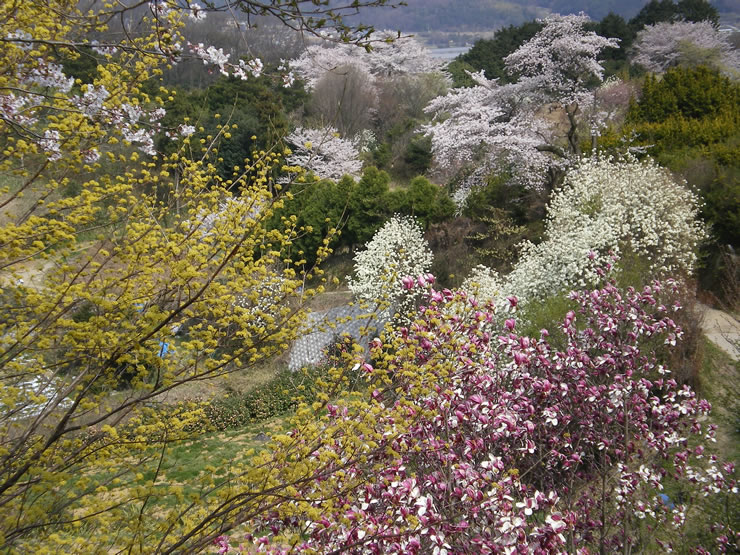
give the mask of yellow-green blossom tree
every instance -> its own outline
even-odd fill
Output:
[[[184,436],[202,417],[198,406],[158,407],[163,395],[177,387],[246,368],[286,348],[304,320],[303,301],[315,293],[301,288],[312,275],[298,272],[287,252],[298,231],[295,218],[285,217],[278,229],[264,225],[283,200],[269,176],[281,157],[273,152],[254,152],[230,178],[219,177],[214,166],[220,143],[229,138],[230,124],[225,120],[216,136],[190,141],[195,128],[187,122],[174,129],[161,129],[160,121],[173,94],[157,84],[161,70],[186,56],[194,56],[236,78],[248,79],[262,70],[259,60],[232,60],[218,48],[190,44],[182,34],[185,19],[199,20],[209,9],[193,1],[101,2],[82,12],[75,0],[0,1],[0,314],[0,541],[1,548],[19,552],[168,551],[184,538],[190,542],[211,532],[221,504],[239,494],[205,479],[199,494],[185,500],[181,487],[158,483],[158,471],[151,479],[126,481],[171,441]],[[349,40],[362,40],[365,30],[341,26],[342,11],[360,5],[384,5],[386,0],[372,0],[330,10],[311,2],[225,2],[219,6],[250,15],[271,15],[308,33],[330,26]],[[66,67],[85,58],[95,68],[91,82],[75,79]],[[180,145],[173,154],[161,155],[154,149],[156,132],[165,132]],[[170,496],[176,503],[152,508],[156,496]],[[328,237],[317,253],[319,261],[328,254]]]

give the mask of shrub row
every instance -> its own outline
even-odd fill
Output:
[[[295,410],[300,401],[310,402],[314,400],[317,392],[316,381],[320,375],[325,375],[325,369],[321,367],[315,367],[296,372],[285,369],[281,371],[266,383],[246,393],[229,395],[223,398],[206,402],[203,406],[207,422],[215,429],[220,431],[236,428]]]

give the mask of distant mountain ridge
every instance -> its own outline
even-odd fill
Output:
[[[534,2],[527,0],[405,0],[407,5],[394,9],[390,8],[364,9],[359,16],[354,16],[350,19],[372,25],[378,29],[397,29],[404,32],[421,33],[433,31],[442,32],[475,33],[490,31],[509,25],[515,25],[553,13],[565,14],[583,12],[587,13],[592,19],[599,20],[611,11],[627,19],[634,17],[647,2],[647,0],[538,0]],[[723,14],[738,11],[735,2],[731,0],[718,0],[711,3]]]

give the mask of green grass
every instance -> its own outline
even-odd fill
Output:
[[[693,448],[700,443],[708,449],[703,460],[708,467],[710,454],[716,454],[720,463],[733,462],[737,465],[740,454],[740,398],[738,384],[740,380],[740,365],[732,360],[728,355],[708,339],[703,338],[704,356],[700,375],[701,397],[706,398],[712,405],[712,411],[707,421],[702,423],[705,427],[711,424],[717,424],[716,443],[710,443],[701,438],[690,439],[689,447]],[[684,490],[684,486],[670,479],[664,479],[665,493],[674,501],[687,503],[690,508],[687,512],[685,534],[682,540],[683,546],[702,545],[711,550],[716,547],[713,542],[720,532],[712,532],[712,525],[716,522],[730,523],[736,531],[740,526],[740,501],[737,495],[727,493],[705,497],[689,494]],[[689,549],[673,543],[678,553],[686,553]]]
[[[171,443],[165,447],[153,446],[134,459],[121,461],[121,467],[97,471],[93,470],[79,483],[107,484],[105,490],[95,494],[103,498],[136,498],[141,502],[143,491],[148,491],[148,502],[156,512],[157,508],[164,510],[185,506],[183,499],[196,500],[206,491],[235,477],[253,455],[264,449],[272,435],[285,432],[286,417],[277,417],[235,430],[220,432],[195,433],[188,439]],[[71,492],[77,490],[73,482],[66,489]],[[182,496],[175,493],[172,487],[181,489]],[[83,505],[90,506],[91,502],[88,495]],[[118,478],[114,482],[110,479],[113,474]]]
[[[284,432],[286,428],[285,418],[273,418],[238,430],[214,433],[195,433],[188,439],[170,443],[165,447],[153,445],[136,454],[117,460],[113,466],[93,467],[62,482],[52,494],[56,496],[63,515],[75,525],[54,529],[56,537],[70,542],[70,553],[116,552],[128,543],[128,537],[134,532],[141,542],[148,538],[159,538],[167,522],[196,522],[201,514],[212,512],[223,499],[222,495],[233,495],[230,483],[238,479],[239,474],[249,469],[252,456],[266,447],[270,437]],[[85,521],[84,516],[96,510],[105,510],[113,520],[111,530],[102,530]],[[36,552],[37,547],[43,549],[47,536],[43,534],[31,534],[23,542],[23,552]]]
[[[717,443],[723,456],[736,462],[740,461],[740,362],[734,361],[726,353],[710,340],[705,339],[703,364],[700,376],[700,383],[702,394],[712,405],[712,420],[718,426]]]
[[[171,484],[186,484],[190,481],[196,480],[211,472],[210,468],[214,467],[218,470],[213,474],[218,477],[228,477],[230,470],[235,462],[243,462],[242,454],[251,449],[258,451],[265,446],[266,440],[258,437],[261,432],[269,436],[283,430],[284,418],[280,417],[246,426],[237,430],[203,434],[202,436],[168,447],[162,461],[157,481],[164,481]],[[155,476],[157,460],[152,460],[152,467],[143,471],[141,481],[144,483],[151,482]]]

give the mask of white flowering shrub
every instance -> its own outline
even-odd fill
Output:
[[[461,286],[462,290],[475,297],[480,302],[484,303],[491,302],[495,305],[499,305],[504,298],[503,293],[503,283],[500,275],[494,270],[484,265],[478,265],[472,269],[470,274],[464,281]]]
[[[513,271],[498,284],[498,280],[483,267],[477,268],[466,283],[479,283],[478,294],[480,300],[493,300],[503,305],[507,296],[514,295],[522,302],[545,297],[568,289],[588,286],[597,280],[597,270],[609,262],[611,254],[630,253],[643,257],[654,277],[689,274],[695,266],[697,247],[706,236],[706,231],[698,218],[699,198],[682,183],[677,183],[667,171],[651,160],[641,162],[631,157],[620,159],[594,157],[583,160],[568,173],[563,187],[552,196],[546,220],[546,240],[539,244],[524,242],[519,262]]]
[[[394,215],[355,256],[354,276],[348,276],[348,284],[356,299],[376,304],[381,312],[390,312],[397,311],[403,314],[413,303],[414,297],[421,289],[409,287],[409,276],[426,282],[432,277],[427,275],[433,260],[433,256],[420,227],[413,218]]]
[[[601,232],[604,242],[609,235],[612,244],[604,246],[616,251],[622,246],[649,259],[651,271],[658,276],[690,274],[696,262],[696,249],[705,236],[705,230],[699,219],[699,198],[682,182],[677,182],[670,173],[652,160],[640,162],[631,156],[620,160],[609,158],[590,158],[583,161],[568,174],[565,186],[554,196],[548,208],[547,227],[548,236],[554,239],[578,227],[591,230],[598,237],[597,230],[606,229],[611,233]]]
[[[512,272],[504,280],[503,288],[505,293],[516,296],[522,303],[556,294],[565,290],[583,286],[594,282],[597,275],[597,269],[607,263],[609,246],[613,246],[618,242],[610,230],[595,225],[586,229],[574,229],[553,239],[548,239],[536,245],[530,242],[525,242],[522,247],[519,261]],[[606,251],[602,258],[601,254]]]
[[[358,177],[362,169],[362,163],[359,152],[353,141],[341,138],[337,130],[331,126],[320,129],[312,129],[299,127],[284,140],[294,146],[291,153],[286,158],[286,165],[290,168],[300,168],[309,171],[319,178],[338,181],[345,175]],[[282,181],[289,181],[292,177],[285,177]],[[289,172],[293,174],[298,172]]]

